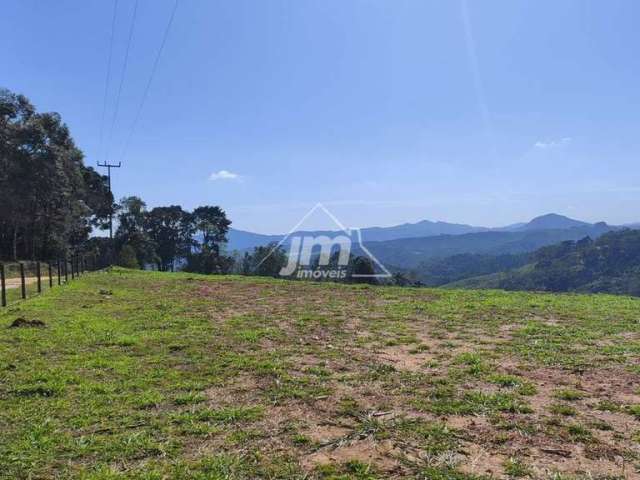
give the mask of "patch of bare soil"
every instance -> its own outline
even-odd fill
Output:
[[[223,385],[218,385],[208,388],[205,392],[209,405],[218,408],[225,406],[242,404],[256,398],[261,388],[256,378],[247,375],[243,375],[232,379],[232,381]]]
[[[323,444],[330,444],[338,442],[352,432],[352,429],[345,427],[347,426],[327,425],[314,425],[306,429],[302,430],[302,433],[311,440],[316,443]]]
[[[637,376],[621,368],[594,369],[580,373],[549,367],[523,369],[513,366],[508,371],[523,376],[536,386],[537,394],[526,398],[534,413],[525,415],[503,415],[503,421],[493,425],[457,418],[450,418],[447,422],[453,427],[466,429],[474,439],[469,448],[470,454],[462,469],[470,473],[491,473],[500,476],[501,470],[495,461],[513,458],[521,459],[534,473],[533,478],[547,478],[555,472],[574,475],[579,474],[596,477],[604,475],[620,475],[624,478],[640,478],[633,470],[631,458],[639,458],[640,447],[633,439],[640,425],[631,415],[623,412],[605,412],[597,409],[599,402],[608,399],[619,404],[630,404],[637,401]],[[576,412],[565,417],[551,414],[550,405],[561,403]],[[558,398],[558,392],[566,389],[584,393],[582,398],[569,401]],[[578,433],[586,430],[584,439],[571,438],[571,427]],[[503,425],[511,425],[506,431]]]
[[[459,468],[462,472],[474,475],[492,475],[498,477],[502,476],[504,472],[504,463],[507,458],[506,456],[487,449],[481,445],[475,444],[470,444],[465,446],[464,452],[465,458],[459,463]]]
[[[640,478],[637,474],[633,472],[620,456],[615,462],[607,459],[591,459],[585,453],[585,447],[580,445],[572,445],[568,446],[564,445],[556,449],[556,451],[567,451],[571,453],[568,456],[548,453],[551,449],[539,453],[533,452],[529,460],[535,478],[552,478],[552,475],[559,473],[566,474],[580,474],[587,478],[601,478],[605,475],[615,478],[619,476],[626,479],[636,479]]]
[[[382,363],[393,366],[396,370],[403,370],[413,372],[422,371],[425,367],[425,363],[434,358],[431,354],[423,352],[414,352],[415,346],[409,345],[400,345],[385,348],[379,351],[375,352],[377,357]]]
[[[400,464],[394,455],[399,455],[399,451],[389,442],[377,442],[370,438],[362,439],[350,440],[336,446],[326,447],[303,458],[302,463],[303,469],[312,470],[319,465],[326,464],[341,464],[351,461],[357,461],[367,465],[375,465],[376,470],[388,473],[392,473],[400,468]]]
[[[638,391],[640,387],[640,375],[631,372],[621,367],[592,368],[585,371],[574,372],[566,369],[546,367],[540,367],[525,373],[526,377],[537,385],[539,390],[549,392],[554,389],[569,388],[584,392],[586,397],[592,397],[602,400],[606,399],[626,404],[631,404],[640,402]]]
[[[334,291],[305,281],[294,288],[256,282],[233,282],[219,281],[197,285],[197,294],[211,299],[210,314],[213,321],[223,321],[242,314],[263,315],[276,323],[288,335],[257,345],[270,351],[291,352],[289,377],[303,380],[313,375],[309,371],[324,371],[327,376],[323,381],[329,393],[312,398],[280,400],[266,406],[263,419],[250,426],[261,434],[254,442],[265,455],[287,453],[297,455],[305,471],[312,472],[318,465],[356,460],[373,466],[388,479],[408,474],[407,465],[452,465],[467,473],[506,478],[505,463],[515,458],[530,469],[532,478],[548,478],[555,472],[596,477],[621,475],[629,479],[640,478],[633,470],[633,458],[640,458],[640,448],[634,437],[640,428],[640,423],[623,409],[614,412],[598,410],[598,404],[605,399],[619,405],[640,404],[639,376],[620,367],[606,367],[577,371],[525,363],[523,358],[499,353],[495,346],[508,344],[520,324],[511,322],[498,327],[493,335],[477,328],[450,327],[417,313],[399,331],[404,335],[415,335],[416,342],[410,344],[380,346],[387,332],[379,320],[384,317],[384,310],[393,300],[377,298],[374,291],[341,289]],[[459,381],[454,387],[463,391],[482,392],[489,396],[499,393],[517,394],[517,387],[502,387],[490,381],[490,373],[514,374],[536,387],[535,394],[519,397],[531,406],[532,413],[495,413],[484,415],[441,415],[437,418],[459,434],[459,451],[447,452],[444,458],[428,458],[423,445],[391,438],[384,439],[361,429],[365,420],[387,422],[400,417],[433,421],[435,416],[417,410],[412,395],[429,396],[429,376],[405,374],[437,374],[439,379],[450,381],[451,367],[464,368],[453,362],[457,355],[468,352],[481,352],[492,371]],[[266,392],[273,387],[274,378],[241,375],[225,385],[215,386],[206,391],[211,406],[265,404]],[[375,365],[392,365],[387,376],[377,380],[367,376]],[[558,398],[558,390],[577,390],[583,397],[569,401]],[[551,406],[558,403],[570,406],[575,412],[564,416],[551,412]],[[534,317],[551,328],[562,323],[563,319],[552,317]],[[196,447],[214,450],[223,446],[220,439],[209,440]],[[294,432],[309,439],[310,444],[292,446],[291,439]],[[309,326],[294,323],[306,315],[312,317]],[[325,317],[328,322],[316,321],[315,317]]]

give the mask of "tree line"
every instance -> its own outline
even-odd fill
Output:
[[[234,273],[248,275],[277,276],[288,261],[283,247],[274,244],[259,247],[247,252],[226,252],[227,235],[231,222],[221,207],[204,205],[189,212],[178,205],[162,206],[149,209],[141,198],[136,196],[125,197],[116,203],[109,188],[108,177],[85,165],[83,152],[76,146],[68,128],[58,113],[39,113],[26,97],[0,88],[0,260],[48,260],[80,254],[89,254],[95,257],[97,265],[117,264],[131,268],[152,268],[163,271],[179,269],[199,273]],[[349,273],[373,274],[373,265],[365,257],[351,257],[348,268]],[[113,216],[117,226],[113,240],[105,236]],[[335,259],[325,268],[334,268]],[[315,269],[323,269],[316,260]]]
[[[106,177],[84,165],[82,152],[76,146],[67,127],[58,113],[39,113],[25,96],[13,93],[6,89],[0,89],[0,259],[8,260],[29,259],[51,259],[81,250],[93,229],[108,229],[108,219],[113,210],[113,198],[109,190]]]
[[[144,267],[152,265],[161,270],[173,269],[178,258],[184,259],[191,270],[211,273],[228,269],[229,259],[220,253],[220,246],[225,240],[230,222],[221,208],[212,206],[199,207],[192,212],[186,212],[179,206],[158,207],[148,211],[143,201],[137,197],[124,198],[116,205],[108,184],[108,178],[84,164],[84,155],[76,145],[67,126],[58,113],[38,112],[27,97],[0,88],[0,260],[47,260],[80,254],[94,254],[104,266],[116,261],[132,267]],[[112,215],[116,215],[117,229],[114,240],[104,237]]]
[[[234,259],[222,253],[231,221],[226,217],[226,213],[219,206],[201,206],[190,212],[177,205],[156,207],[148,211],[145,203],[140,197],[132,196],[122,199],[116,207],[118,225],[114,238],[114,246],[117,252],[116,263],[127,268],[147,268],[151,266],[161,271],[175,270],[177,268],[200,273],[227,273],[231,268]]]
[[[140,197],[124,197],[116,207],[118,226],[113,240],[117,253],[116,264],[129,268],[153,268],[162,271],[179,269],[190,272],[209,274],[233,274],[278,277],[289,259],[283,246],[274,243],[256,247],[252,251],[230,252],[226,251],[227,235],[231,222],[219,206],[202,206],[188,212],[180,206],[174,205],[147,210],[145,203]],[[374,267],[368,258],[352,255],[341,280],[353,281],[352,274],[369,275],[374,274]],[[319,265],[319,255],[315,256],[309,268],[313,271],[329,270],[338,268],[338,255],[336,251],[327,265]],[[370,277],[354,281],[375,283]],[[309,278],[292,274],[291,278]]]

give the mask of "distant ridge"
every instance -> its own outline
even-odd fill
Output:
[[[539,232],[551,230],[556,231],[554,237],[559,238],[564,236],[558,235],[557,231],[577,229],[588,231],[593,228],[599,233],[620,227],[609,226],[604,222],[590,223],[574,219],[555,213],[550,213],[533,218],[528,222],[518,223],[502,227],[492,228],[439,221],[424,220],[414,223],[408,223],[387,227],[370,227],[361,229],[363,242],[382,242],[406,239],[414,239],[435,237],[443,235],[452,236],[471,234],[507,232]],[[231,228],[228,234],[228,251],[237,250],[241,251],[248,250],[274,242],[279,242],[285,238],[285,234],[275,235],[260,234]],[[320,235],[332,235],[336,231],[314,231],[294,232],[299,234],[319,236]],[[628,228],[639,228],[640,224],[629,224]],[[568,237],[573,238],[575,234]]]
[[[424,220],[416,223],[409,223],[388,227],[370,227],[361,229],[362,237],[365,241],[385,241],[405,238],[428,237],[442,235],[457,235],[491,230],[483,227],[435,221]],[[228,250],[244,250],[265,245],[272,242],[280,242],[286,235],[269,235],[259,234],[231,228],[228,234]],[[314,236],[325,235],[330,235],[336,232],[319,230],[317,231],[302,231],[294,233]]]
[[[519,228],[523,230],[540,230],[563,229],[592,226],[592,224],[574,219],[561,215],[553,213],[540,216],[533,219],[529,222]]]
[[[588,236],[593,239],[597,238],[603,234],[622,227],[611,227],[602,222],[596,224],[577,227],[554,229],[522,229],[515,231],[490,231],[471,233],[459,235],[445,235],[400,239],[377,242],[365,242],[366,248],[387,266],[409,269],[418,267],[420,263],[435,258],[443,258],[466,253],[492,255],[519,254],[534,251],[541,247],[569,240],[576,241]]]
[[[258,246],[266,245],[272,242],[279,242],[283,237],[283,235],[268,235],[250,232],[231,228],[227,235],[228,242],[227,245],[227,249],[231,251],[234,250],[243,250],[252,249]]]

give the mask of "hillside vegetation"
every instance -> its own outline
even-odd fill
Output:
[[[498,272],[497,267],[492,274],[464,280],[448,285],[453,287],[500,288],[511,290],[531,290],[561,292],[573,291],[580,292],[600,292],[640,296],[640,230],[625,230],[618,232],[610,232],[594,240],[587,237],[576,242],[568,241],[542,248],[530,255],[529,264],[511,271]],[[480,262],[475,259],[466,261],[475,266]],[[499,263],[494,260],[488,264],[494,267]],[[445,260],[442,264],[457,266]],[[468,266],[465,271],[474,271]],[[460,273],[459,266],[455,272]]]
[[[409,269],[417,267],[421,262],[425,262],[435,258],[441,258],[461,254],[477,254],[494,255],[519,254],[536,250],[542,247],[565,241],[576,241],[588,236],[594,239],[615,228],[602,223],[587,226],[561,229],[555,229],[481,232],[456,235],[443,235],[428,237],[409,238],[377,242],[371,242],[365,241],[366,248],[372,252],[380,261],[388,265]],[[356,254],[361,254],[356,248]]]
[[[0,311],[0,478],[163,479],[373,479],[406,478],[472,480],[495,478],[601,479],[638,478],[640,429],[640,300],[623,296],[538,294],[517,292],[420,289],[273,280],[253,277],[204,276],[116,269],[87,275],[73,283]]]

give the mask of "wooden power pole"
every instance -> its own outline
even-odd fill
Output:
[[[98,162],[96,166],[107,168],[108,174],[108,188],[111,193],[111,168],[121,168],[121,162],[118,162],[118,164],[110,164],[107,162],[102,163]],[[113,239],[113,232],[112,215],[110,212],[109,219],[109,233],[110,239]]]

